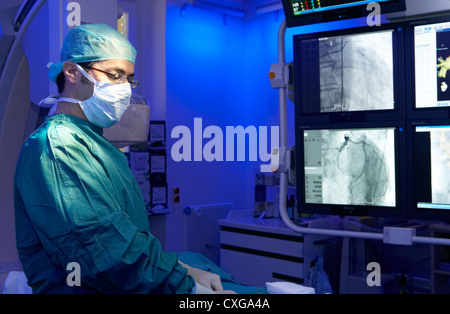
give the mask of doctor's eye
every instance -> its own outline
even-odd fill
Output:
[[[122,81],[123,77],[123,76],[117,73],[113,74],[109,73],[106,73],[107,77],[112,81],[114,82],[118,82]]]

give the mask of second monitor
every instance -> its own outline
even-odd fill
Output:
[[[404,131],[403,122],[389,124],[364,124],[349,126],[310,126],[298,127],[296,150],[298,165],[297,171],[299,209],[301,213],[331,214],[365,216],[403,217],[406,215],[404,198],[405,194],[401,192],[405,187],[404,158]]]

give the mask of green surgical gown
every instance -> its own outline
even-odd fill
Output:
[[[102,137],[102,130],[88,122],[66,114],[60,114],[51,117],[25,142],[17,164],[14,195],[15,199],[17,248],[29,284],[35,293],[190,293],[195,283],[178,262],[178,254],[163,251],[159,241],[151,234],[142,194],[123,153]],[[67,267],[72,261],[80,265],[81,286],[69,286],[66,280],[75,268]]]

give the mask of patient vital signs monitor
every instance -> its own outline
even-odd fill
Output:
[[[405,10],[405,0],[321,0],[282,0],[287,22],[287,26],[289,27],[340,20],[363,17],[366,16],[372,12],[374,4],[379,5],[380,13],[384,14],[387,13],[401,11]]]

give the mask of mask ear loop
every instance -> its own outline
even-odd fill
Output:
[[[77,64],[75,64],[77,68],[83,75],[85,77],[91,82],[92,82],[95,86],[97,82],[80,66]],[[58,102],[66,101],[67,102],[73,103],[77,103],[81,104],[82,101],[72,98],[64,97],[60,97],[58,100]]]
[[[76,63],[77,68],[91,83],[95,84],[98,82],[94,80],[82,67],[77,64]]]

